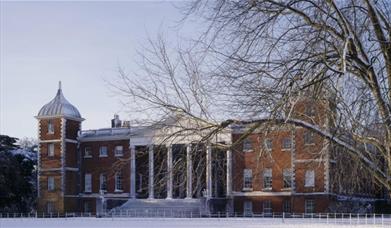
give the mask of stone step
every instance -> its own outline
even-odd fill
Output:
[[[204,213],[205,209],[205,203],[204,199],[130,199],[122,205],[111,210],[110,209],[110,214],[114,215],[127,214],[137,213],[141,214],[146,213],[152,213],[166,215],[171,217],[175,215],[180,216],[184,214],[197,214]]]

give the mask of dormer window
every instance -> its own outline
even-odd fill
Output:
[[[48,120],[48,134],[54,134],[54,128],[53,121],[52,120]]]

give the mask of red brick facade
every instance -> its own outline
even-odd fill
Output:
[[[39,119],[39,159],[38,163],[39,167],[38,186],[38,212],[57,212],[61,213],[79,211],[78,199],[74,197],[79,193],[79,179],[77,139],[77,133],[80,129],[80,121],[70,120],[63,117],[51,118]],[[49,127],[50,122],[53,127]],[[48,186],[53,184],[53,187]]]
[[[107,193],[129,193],[129,189],[130,185],[129,180],[130,165],[129,161],[130,155],[129,144],[129,140],[116,140],[112,141],[105,141],[83,142],[79,145],[82,152],[82,170],[81,168],[82,177],[87,173],[92,175],[92,193],[99,193],[99,180],[100,174],[105,174],[107,177]],[[114,183],[115,183],[114,177],[116,172],[121,171],[123,178],[122,186],[123,186],[122,191],[115,191]],[[114,150],[116,146],[123,146],[123,156],[116,156]],[[107,151],[108,155],[103,157],[99,153],[102,146],[107,147]],[[85,157],[85,151],[86,147],[90,148],[92,153],[90,157]],[[84,177],[80,185],[83,186],[82,191],[84,191],[85,182],[84,184]]]
[[[336,162],[332,146],[321,137],[301,127],[283,124],[272,126],[261,126],[242,141],[243,134],[247,132],[247,126],[232,130],[231,141],[236,145],[232,149],[232,194],[226,199],[234,213],[243,213],[246,209],[256,213],[286,212],[305,213],[328,212],[338,193],[331,184],[337,170],[333,168]],[[123,128],[115,126],[111,129],[92,130],[94,137],[90,138],[80,137],[81,124],[82,118],[68,118],[64,116],[38,117],[39,133],[39,189],[38,212],[94,212],[97,208],[102,192],[107,199],[118,200],[113,205],[130,198],[132,187],[140,189],[137,195],[141,198],[148,198],[148,164],[148,150],[147,145],[132,144],[138,146],[135,159],[144,165],[135,165],[136,184],[131,187],[131,156],[129,127]],[[324,128],[331,128],[333,124],[330,118],[331,113],[325,114],[331,105],[325,101],[313,101],[303,98],[293,109],[292,116],[315,123]],[[205,183],[205,168],[199,169],[198,164],[205,164],[206,155],[193,157],[193,174]],[[158,157],[155,150],[155,160],[160,159],[160,163],[156,162],[153,170],[165,169],[167,153],[161,153],[164,157]],[[178,189],[186,186],[178,186],[173,190],[176,198],[185,198],[184,191]],[[219,155],[210,156],[216,160],[222,158],[223,162],[218,163],[223,167],[227,163],[224,152]],[[183,178],[187,168],[183,165],[181,170],[174,172],[174,177]],[[205,185],[203,183],[192,196],[200,197]],[[166,177],[155,175],[154,183],[161,182],[165,183]],[[215,192],[225,192],[225,188],[214,186]],[[114,132],[124,130],[129,132],[123,135]],[[166,197],[167,192],[162,195],[155,194],[156,198]],[[116,155],[116,148],[122,148],[122,153]],[[103,185],[107,187],[104,192],[99,191]],[[223,185],[228,182],[224,181],[214,181]],[[226,175],[219,170],[219,177]],[[174,156],[174,163],[180,158]],[[202,170],[202,175],[194,170]],[[97,131],[106,134],[100,136]],[[186,159],[185,150],[182,157]]]

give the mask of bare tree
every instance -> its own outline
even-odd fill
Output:
[[[125,97],[131,98],[128,103],[134,112],[155,113],[152,119],[159,120],[175,112],[197,121],[199,128],[183,128],[181,132],[208,131],[203,136],[207,138],[234,124],[250,124],[245,137],[261,126],[273,124],[288,124],[301,126],[315,132],[334,144],[340,146],[353,157],[357,159],[391,195],[391,4],[384,0],[349,0],[345,1],[323,0],[281,0],[204,1],[198,0],[188,4],[184,11],[186,17],[199,16],[209,25],[202,36],[188,49],[176,49],[170,50],[163,38],[150,42],[150,46],[141,52],[141,64],[143,71],[136,75],[129,75],[121,70],[118,83],[112,83]],[[304,96],[310,96],[315,100],[331,102],[326,111],[331,121],[330,127],[321,126],[309,118],[297,118],[293,111],[299,99]]]

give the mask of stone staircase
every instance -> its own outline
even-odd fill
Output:
[[[126,202],[120,206],[114,208],[109,211],[109,215],[113,216],[122,217],[187,217],[197,217],[205,215],[207,213],[205,201],[205,198],[199,198],[197,199],[130,199]]]

